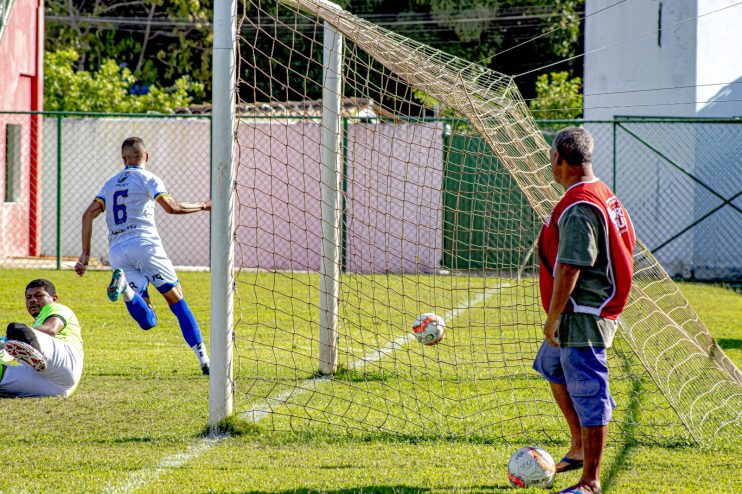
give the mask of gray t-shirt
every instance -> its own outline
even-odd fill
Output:
[[[606,246],[607,236],[600,214],[595,207],[585,204],[577,204],[565,211],[559,222],[559,244],[557,262],[581,267],[580,275],[570,298],[572,302],[580,306],[597,307],[610,296],[613,290],[609,275],[609,263]],[[592,314],[573,312],[560,315],[559,332],[559,343],[564,347],[584,347],[591,346],[607,348],[611,346],[616,328],[614,321]]]

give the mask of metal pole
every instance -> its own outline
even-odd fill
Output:
[[[330,23],[324,22],[323,76],[321,154],[321,196],[322,246],[320,272],[320,327],[319,372],[325,375],[334,374],[337,368],[338,318],[338,305],[340,274],[340,212],[341,208],[340,193],[340,179],[342,162],[341,137],[342,55],[343,37]]]
[[[342,160],[343,164],[342,173],[342,186],[341,209],[342,213],[341,228],[342,241],[341,262],[341,269],[344,274],[347,269],[347,244],[348,226],[347,222],[348,218],[347,210],[348,176],[348,137],[349,123],[347,117],[342,117],[343,127],[342,138],[343,142],[342,151]]]
[[[57,117],[57,211],[56,238],[57,242],[56,251],[56,269],[61,271],[62,245],[62,169],[62,116],[60,113]]]
[[[214,36],[212,85],[213,89],[212,134],[212,164],[211,178],[212,200],[211,233],[211,314],[210,342],[211,364],[209,395],[209,424],[213,432],[220,421],[232,415],[233,411],[233,300],[234,280],[233,276],[234,258],[233,234],[234,230],[233,204],[235,175],[234,156],[236,54],[236,0],[216,0],[214,7]]]
[[[613,137],[613,171],[612,169],[613,192],[616,193],[617,185],[617,151],[616,147],[617,143],[617,125],[615,119],[612,123]]]

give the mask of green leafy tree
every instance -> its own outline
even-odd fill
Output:
[[[135,78],[131,71],[126,67],[122,68],[114,60],[104,59],[98,71],[77,70],[76,65],[80,57],[74,49],[69,48],[45,53],[45,108],[49,110],[127,113],[170,112],[181,106],[187,106],[191,101],[190,92],[203,90],[201,83],[191,81],[187,75],[176,80],[170,88],[164,89],[156,85],[151,86],[148,93],[143,95],[130,94],[130,88]]]
[[[75,68],[93,73],[101,70],[105,61],[110,59],[130,70],[133,77],[131,84],[169,86],[185,75],[201,83],[205,91],[193,94],[195,103],[211,101],[211,49],[213,42],[211,20],[214,0],[46,0],[47,51],[73,47],[81,56],[75,61]],[[576,54],[580,48],[581,19],[579,15],[585,0],[335,0],[344,8],[403,35],[506,74],[518,74]],[[316,41],[321,41],[321,29],[275,42],[257,37],[258,48],[249,63],[254,65],[258,79],[253,87],[244,81],[256,80],[245,73],[240,90],[245,101],[263,101],[270,97],[288,100],[320,97],[321,91],[314,86],[305,84],[305,76],[317,81],[321,75],[321,52],[309,48]],[[518,77],[516,81],[525,98],[534,97],[537,72]],[[240,2],[240,13],[244,15],[240,34],[246,38],[255,39],[248,22],[256,12],[250,11],[249,2]],[[292,15],[293,10],[271,2],[260,2],[263,9],[286,18]],[[582,74],[582,65],[578,61],[560,65],[558,70],[568,70],[574,77]],[[313,62],[290,56],[290,48],[312,53]],[[513,50],[507,50],[531,38],[538,38]],[[386,91],[371,96],[380,101]],[[268,74],[276,80],[269,87]],[[394,108],[403,113],[414,109]],[[289,60],[293,70],[284,69]]]
[[[555,55],[561,58],[567,58],[575,55],[579,45],[581,30],[581,17],[578,12],[584,9],[585,0],[542,0],[545,6],[551,6],[554,12],[548,18],[546,23],[541,30],[543,34],[547,34],[544,38],[547,48]],[[544,42],[539,44],[543,46]]]
[[[46,0],[44,4],[46,15],[46,51],[68,48],[72,48],[80,55],[75,62],[75,68],[80,71],[99,71],[107,60],[113,60],[129,69],[135,81],[144,86],[155,84],[169,86],[186,75],[204,85],[205,93],[196,96],[210,98],[212,30],[210,23],[212,16],[212,0]]]
[[[570,78],[570,74],[565,71],[539,75],[536,81],[536,98],[530,101],[530,108],[536,118],[552,120],[561,119],[576,119],[581,117],[583,104],[582,81],[579,77]]]
[[[584,9],[585,0],[348,0],[348,9],[361,15],[381,15],[396,14],[389,29],[464,59],[479,63],[501,73],[516,75],[577,55],[581,48],[582,19],[580,14]],[[537,70],[516,78],[516,83],[525,98],[535,97],[536,78],[540,74]],[[581,60],[560,63],[556,69],[569,72],[571,77],[579,77],[583,73]]]

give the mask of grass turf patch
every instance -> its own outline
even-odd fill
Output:
[[[82,323],[85,346],[85,371],[79,390],[69,399],[0,399],[4,425],[0,448],[3,465],[0,492],[269,492],[495,492],[508,490],[505,466],[510,453],[529,440],[528,434],[515,434],[505,441],[486,427],[464,431],[420,417],[420,428],[404,430],[404,423],[371,432],[355,427],[328,427],[302,420],[300,407],[292,420],[283,405],[258,422],[233,423],[234,437],[214,442],[202,435],[208,416],[208,382],[200,373],[195,357],[182,340],[175,318],[160,299],[153,293],[160,322],[157,328],[145,333],[129,318],[123,304],[109,304],[104,293],[110,274],[93,272],[81,279],[67,271],[2,271],[0,306],[3,321],[30,321],[23,304],[23,289],[30,278],[47,277],[57,285],[62,302],[71,306]],[[742,438],[701,449],[669,434],[662,448],[634,438],[635,430],[613,427],[615,439],[607,450],[603,475],[606,492],[740,492]],[[316,403],[342,410],[342,397],[363,393],[382,394],[382,385],[396,386],[398,397],[407,399],[406,411],[428,414],[415,401],[414,386],[398,385],[424,363],[427,374],[413,381],[443,397],[474,397],[473,378],[482,376],[479,366],[455,365],[463,356],[455,350],[466,342],[481,345],[487,335],[471,331],[456,336],[457,346],[429,350],[415,347],[406,365],[390,365],[386,360],[369,369],[346,370],[338,376],[335,402],[325,397]],[[722,287],[681,283],[681,289],[719,341],[741,339],[742,296]],[[504,384],[545,401],[531,419],[543,429],[562,430],[544,383],[522,373],[510,384],[505,366],[489,380],[491,388]],[[392,328],[382,328],[386,337],[374,340],[366,321],[374,321],[374,310],[389,310],[382,303],[375,309],[366,308],[348,319],[358,322],[350,328],[346,363],[392,338]],[[185,293],[208,339],[208,273],[181,273]],[[293,307],[265,305],[260,314],[264,326],[293,323],[296,313],[311,323],[316,316]],[[503,350],[533,323],[515,313],[496,323],[513,329],[510,338],[492,342]],[[537,441],[557,458],[567,449],[566,436],[559,434]],[[458,410],[448,409],[446,415],[465,416],[476,413],[487,400],[463,399]],[[495,317],[486,310],[472,310],[464,317],[477,328],[493,323]],[[642,401],[639,413],[660,423],[668,409]],[[309,357],[293,355],[304,372],[298,380],[311,379],[314,369]],[[272,391],[258,386],[274,386],[274,393],[286,389],[254,379],[255,395]],[[557,487],[565,487],[578,478],[578,471],[561,476]],[[496,302],[506,307],[518,294],[498,293]],[[742,356],[733,345],[725,347],[736,365],[742,365]],[[628,392],[637,382],[616,383],[616,391]],[[293,354],[288,351],[274,361],[271,377],[276,376],[282,358]],[[439,380],[460,366],[460,380]],[[388,303],[395,305],[393,293],[403,294],[403,287],[393,287]],[[515,368],[527,368],[526,358],[512,360]],[[297,374],[285,373],[286,383],[296,382]],[[451,300],[441,299],[440,307],[451,306]],[[259,355],[263,350],[249,348],[244,351]],[[364,292],[372,281],[360,280]],[[293,430],[273,432],[276,425]],[[421,307],[414,306],[407,311],[414,315]],[[489,396],[480,386],[478,396]],[[435,366],[436,360],[452,365]],[[239,402],[243,412],[250,405]],[[380,283],[372,289],[381,292]]]

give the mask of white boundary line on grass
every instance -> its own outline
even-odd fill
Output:
[[[131,493],[157,479],[162,471],[177,468],[206,452],[229,436],[210,436],[193,443],[184,451],[176,453],[163,459],[152,469],[144,468],[129,475],[124,482],[117,486],[110,483],[102,490],[103,493],[108,494]]]
[[[163,459],[152,469],[145,468],[131,474],[119,486],[109,484],[101,491],[107,494],[129,494],[157,479],[162,471],[177,468],[200,456],[229,436],[208,436],[193,443],[184,451],[174,454]],[[274,407],[282,405],[292,398],[300,395],[315,388],[324,382],[333,380],[331,376],[306,379],[299,385],[289,390],[280,393],[273,397],[267,397],[264,403],[253,407],[249,410],[240,414],[241,418],[256,423],[269,415]],[[385,345],[380,349],[370,353],[358,360],[349,364],[349,369],[355,370],[364,367],[367,363],[376,362],[398,349],[403,347],[415,337],[411,332],[404,335]],[[443,317],[445,321],[453,320],[462,312],[466,311],[483,303],[490,297],[505,288],[510,288],[511,284],[502,284],[495,288],[486,289],[482,293],[453,309],[446,312]]]

